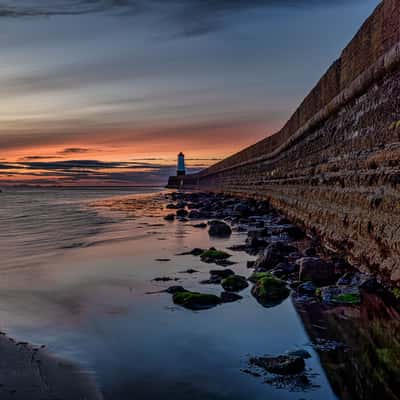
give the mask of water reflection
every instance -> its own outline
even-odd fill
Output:
[[[339,307],[327,309],[317,303],[300,303],[296,307],[301,316],[307,331],[313,341],[319,339],[333,340],[342,342],[345,346],[335,350],[320,349],[318,353],[323,367],[333,390],[340,399],[351,400],[400,399],[400,312],[377,295],[364,293],[361,307]]]

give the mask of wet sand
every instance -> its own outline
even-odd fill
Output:
[[[85,373],[71,363],[62,360],[48,354],[44,347],[35,347],[25,342],[17,342],[3,334],[0,337],[0,398],[3,400],[40,400],[98,400],[102,398],[94,380],[91,376]]]

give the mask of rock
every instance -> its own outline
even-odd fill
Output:
[[[232,234],[232,230],[229,225],[224,222],[220,221],[216,221],[210,225],[209,231],[209,235],[212,237],[222,237],[220,238],[228,237]]]
[[[181,286],[172,286],[168,288],[164,291],[167,293],[174,294],[180,292],[185,292],[186,290]]]
[[[335,277],[335,272],[332,264],[326,262],[319,258],[315,257],[303,257],[296,261],[300,268],[299,275],[299,280],[304,281],[312,281],[317,285],[330,283],[334,281]]]
[[[317,256],[317,252],[315,248],[314,247],[310,247],[304,250],[304,256],[309,257],[315,257]]]
[[[240,252],[244,251],[243,252],[247,251],[248,246],[245,244],[237,244],[239,245],[234,245],[228,248],[230,250]]]
[[[258,257],[253,267],[257,269],[261,268],[266,270],[270,270],[276,267],[280,263],[284,261],[286,256],[292,252],[297,249],[282,242],[276,242],[271,244],[265,249],[263,254]]]
[[[367,278],[360,283],[359,288],[369,293],[377,293],[383,291],[383,288],[381,284],[377,281],[376,277],[372,276]]]
[[[226,259],[222,259],[220,260],[216,260],[215,263],[216,264],[222,267],[226,267],[231,266],[237,264],[237,263]]]
[[[277,268],[273,268],[275,269],[269,271],[270,273],[278,278],[286,279],[288,274],[282,269],[275,267]]]
[[[309,281],[304,283],[303,283],[298,286],[297,289],[299,294],[310,296],[315,296],[316,294],[317,287],[315,286],[313,282]]]
[[[185,291],[181,291],[173,294],[173,302],[178,305],[193,310],[197,310],[208,309],[216,306],[221,303],[221,299],[217,296],[212,294],[207,294],[195,292]]]
[[[250,209],[248,205],[244,203],[239,203],[235,205],[233,209],[234,213],[239,216],[246,216],[250,214]]]
[[[340,257],[336,257],[332,259],[332,261],[336,275],[342,275],[346,273],[346,272],[350,272],[354,269],[351,266],[344,258]]]
[[[237,275],[232,275],[225,278],[222,282],[222,287],[227,291],[232,292],[236,292],[241,291],[248,287],[248,283],[245,277]]]
[[[223,270],[210,270],[210,275],[213,276],[219,277],[220,279],[224,279],[230,276],[231,276],[235,275],[234,271],[233,271],[230,269],[225,269]]]
[[[164,219],[164,220],[169,221],[174,221],[175,219],[175,215],[173,214],[169,214],[165,216]]]
[[[287,234],[292,240],[300,240],[304,239],[306,235],[305,234],[303,230],[297,226],[293,225],[289,225],[283,229],[283,232]]]
[[[286,375],[297,374],[301,372],[305,369],[305,363],[302,357],[287,355],[282,355],[275,357],[255,357],[250,359],[251,364],[264,369],[270,373],[282,375]]]
[[[253,229],[248,231],[248,239],[253,238],[264,239],[269,236],[270,236],[269,232],[270,231],[266,228],[262,229]]]
[[[276,267],[276,268],[281,270],[284,271],[285,274],[290,274],[298,271],[299,269],[298,265],[292,263],[284,262],[280,262]]]
[[[338,286],[346,286],[351,285],[352,281],[354,278],[354,273],[350,272],[348,272],[339,278],[336,284]]]
[[[188,252],[181,253],[178,255],[188,255],[199,256],[203,254],[206,250],[199,248],[194,248],[194,249]]]
[[[235,293],[229,292],[222,292],[220,297],[222,303],[228,303],[235,302],[239,300],[243,299],[243,297]]]
[[[321,299],[325,304],[336,305],[356,305],[360,304],[361,300],[359,288],[356,286],[326,286],[328,287],[323,287],[317,290],[317,293]]]
[[[259,237],[250,236],[246,239],[246,243],[247,247],[252,249],[255,250],[261,249],[267,247],[269,243],[266,240],[258,238]]]
[[[292,351],[288,351],[286,354],[289,356],[300,357],[304,359],[308,359],[312,357],[310,353],[307,351],[303,349],[299,349]]]
[[[214,248],[210,248],[210,249],[203,252],[200,256],[202,261],[208,263],[214,263],[217,261],[226,260],[231,257],[231,255],[223,251],[217,250]]]
[[[166,208],[169,209],[175,209],[180,208],[175,204],[167,204]]]
[[[188,218],[191,219],[201,219],[203,217],[201,213],[197,210],[191,210],[188,215]]]
[[[226,270],[211,270],[210,273],[210,277],[208,280],[204,280],[199,283],[203,284],[219,284],[221,283],[223,279],[227,278],[228,276],[235,275],[233,271],[229,269],[224,269]]]
[[[184,218],[188,216],[189,212],[185,209],[181,208],[183,209],[179,209],[176,211],[176,215],[179,217],[180,217]]]
[[[201,223],[193,225],[193,227],[203,229],[207,228],[207,224],[205,223]]]
[[[256,272],[248,279],[255,283],[251,291],[252,295],[256,298],[259,303],[266,307],[271,307],[279,304],[285,300],[289,296],[290,292],[284,281],[275,277],[269,273],[263,272]]]
[[[172,280],[176,281],[180,279],[177,278],[165,277],[156,277],[158,278],[154,278],[153,281],[158,282],[163,282],[174,281]]]
[[[187,269],[187,270],[180,272],[182,273],[193,274],[198,272],[197,270],[193,269]]]

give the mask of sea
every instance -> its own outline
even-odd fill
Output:
[[[290,298],[276,307],[264,308],[255,301],[248,289],[242,292],[243,300],[208,310],[192,311],[175,306],[169,294],[162,292],[168,286],[178,284],[188,289],[219,294],[219,287],[200,285],[200,281],[208,277],[210,266],[190,255],[178,255],[195,247],[206,248],[213,246],[223,249],[244,242],[245,236],[237,231],[228,239],[210,239],[206,230],[196,229],[190,223],[164,222],[165,190],[159,188],[4,188],[0,194],[0,329],[15,339],[46,346],[49,352],[75,363],[94,378],[106,400],[150,400],[157,399],[192,400],[341,399],[351,399],[352,375],[334,374],[330,369],[335,362],[341,365],[347,360],[337,360],[316,350],[309,326]],[[249,357],[268,354],[275,355],[298,349],[306,349],[312,356],[306,363],[309,382],[301,387],[288,385],[284,382],[267,382],[267,378],[248,374]],[[247,261],[252,258],[246,254],[234,252],[232,259],[238,264],[232,267],[239,274],[248,276]],[[177,280],[169,283],[153,281],[158,277],[171,277]],[[197,270],[195,274],[184,273],[188,268]],[[351,361],[353,356],[350,351],[346,357]],[[325,323],[317,320],[316,325]]]

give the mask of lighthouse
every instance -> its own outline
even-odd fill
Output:
[[[186,174],[185,161],[185,157],[183,153],[182,152],[178,154],[177,172],[177,176],[185,176]]]

